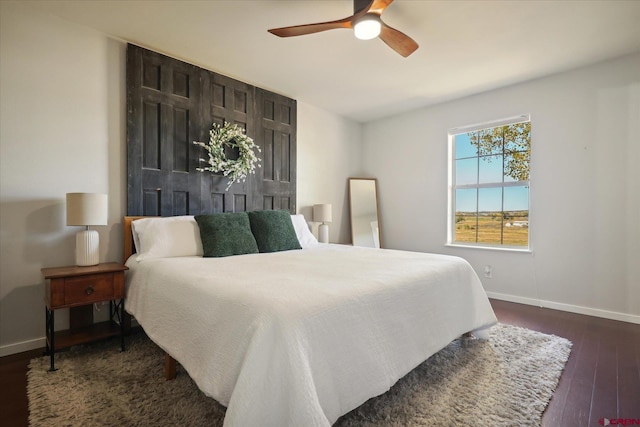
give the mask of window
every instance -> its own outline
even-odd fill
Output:
[[[531,123],[528,115],[494,122],[454,129],[449,132],[450,156],[450,206],[448,243],[486,247],[496,247],[520,249],[529,249],[529,183],[531,148]]]

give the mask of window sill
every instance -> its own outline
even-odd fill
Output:
[[[523,253],[532,254],[533,250],[529,248],[503,247],[493,246],[485,246],[468,244],[450,243],[446,243],[445,246],[448,247],[470,249],[474,249],[505,252]]]

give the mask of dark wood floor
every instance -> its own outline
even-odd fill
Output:
[[[575,314],[500,301],[492,300],[491,303],[500,322],[524,327],[534,330],[567,338],[573,343],[571,354],[554,395],[543,417],[543,426],[558,426],[599,426],[599,419],[640,419],[640,325]]]
[[[543,417],[543,425],[568,427],[599,426],[599,419],[640,419],[640,325],[614,321],[518,304],[492,300],[492,304],[500,322],[524,327],[542,332],[565,337],[573,342],[572,351],[556,391]],[[22,427],[28,425],[28,403],[26,393],[26,378],[27,366],[30,358],[42,355],[40,350],[0,358],[0,426]]]

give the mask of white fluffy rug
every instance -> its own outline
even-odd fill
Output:
[[[554,391],[570,352],[571,342],[565,339],[511,326],[500,324],[491,329],[491,340],[459,339],[424,362],[393,386],[387,393],[372,399],[339,419],[335,426],[540,426],[542,415]],[[77,347],[56,355],[57,372],[48,373],[48,357],[32,359],[28,374],[29,421],[31,426],[222,426],[225,408],[202,394],[184,371],[179,366],[177,380],[165,381],[163,375],[164,353],[141,333],[127,339],[127,351],[121,354],[115,341]]]

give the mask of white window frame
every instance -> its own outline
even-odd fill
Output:
[[[452,128],[448,130],[448,167],[449,171],[448,180],[448,194],[447,239],[446,246],[518,252],[532,253],[531,200],[531,158],[529,165],[529,181],[523,181],[503,182],[499,184],[494,183],[480,184],[481,183],[456,185],[455,180],[456,175],[455,140],[456,135],[508,125],[527,122],[531,122],[531,118],[529,113],[497,120],[470,125]],[[455,242],[456,216],[456,190],[468,188],[473,189],[494,188],[520,187],[524,185],[529,186],[528,211],[528,246],[517,246],[477,242]]]

